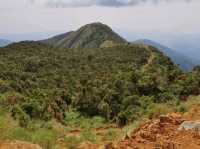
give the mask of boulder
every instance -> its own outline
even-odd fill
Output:
[[[198,130],[200,133],[200,121],[185,121],[179,126],[179,130]]]

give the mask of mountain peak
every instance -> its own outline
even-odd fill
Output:
[[[88,26],[105,26],[103,25],[107,26],[109,26],[100,22],[92,22],[94,23],[90,23],[83,26],[81,27]]]
[[[54,46],[64,48],[69,48],[71,49],[76,48],[98,48],[103,46],[101,45],[105,45],[105,43],[119,44],[123,44],[126,43],[126,40],[121,37],[116,33],[108,26],[104,24],[99,22],[94,22],[96,23],[87,24],[78,29],[78,30],[60,35],[48,39],[41,42],[51,44]],[[52,40],[54,41],[56,42],[52,42]]]
[[[81,27],[82,28],[91,28],[89,27],[100,28],[98,27],[103,28],[108,28],[112,30],[109,26],[100,22],[95,22],[93,23],[87,24]]]

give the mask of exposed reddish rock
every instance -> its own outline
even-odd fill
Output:
[[[90,142],[84,142],[80,144],[77,149],[97,149],[97,145],[93,144]]]
[[[169,149],[200,149],[200,134],[196,131],[198,130],[179,130],[180,125],[185,121],[185,117],[183,116],[179,113],[170,113],[172,114],[165,115],[161,115],[158,119],[146,122],[146,123],[141,124],[139,128],[134,131],[131,138],[128,138],[120,142],[117,149]],[[192,110],[196,112],[199,110]]]

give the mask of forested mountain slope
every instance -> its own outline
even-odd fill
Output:
[[[177,66],[172,63],[170,59],[153,47],[141,45],[124,45],[105,48],[93,49],[68,49],[56,48],[37,42],[19,42],[0,49],[0,88],[2,105],[9,105],[13,115],[23,121],[25,118],[32,119],[36,118],[46,120],[55,118],[62,122],[64,121],[66,112],[70,106],[80,111],[83,115],[92,116],[99,115],[109,120],[113,120],[122,123],[135,119],[148,112],[148,107],[154,102],[166,102],[172,100],[178,100],[186,97],[190,95],[199,94],[199,73],[190,73],[184,74]]]

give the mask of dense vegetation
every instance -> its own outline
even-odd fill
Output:
[[[21,126],[26,127],[28,123],[31,119],[49,120],[54,118],[67,125],[68,113],[72,108],[75,109],[85,116],[99,116],[103,117],[108,121],[118,122],[120,124],[125,124],[130,121],[135,120],[143,115],[151,115],[152,107],[153,103],[165,103],[173,100],[179,102],[186,99],[189,95],[198,95],[200,92],[200,72],[197,66],[193,72],[184,73],[176,66],[172,63],[170,59],[159,52],[154,48],[150,46],[136,45],[126,45],[94,49],[70,49],[56,48],[37,42],[19,42],[0,49],[0,98],[1,106],[6,107],[10,112],[14,118],[18,119]]]

